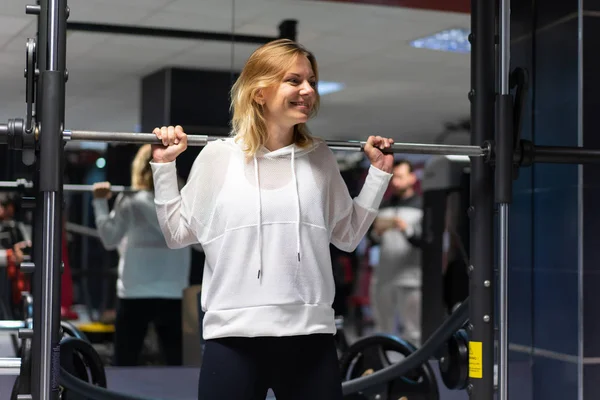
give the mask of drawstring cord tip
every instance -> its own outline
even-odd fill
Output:
[[[299,262],[300,260],[300,253],[297,253],[298,259]]]
[[[258,270],[257,279],[260,279],[261,271],[262,270]]]

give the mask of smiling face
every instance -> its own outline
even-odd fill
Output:
[[[232,125],[236,138],[243,141],[244,151],[248,156],[252,155],[271,138],[287,136],[291,133],[296,144],[301,147],[312,143],[312,137],[306,125],[307,120],[316,115],[320,105],[320,98],[315,86],[319,79],[318,65],[314,55],[301,45],[288,39],[278,39],[257,48],[248,59],[240,75],[232,87],[231,93]]]
[[[281,81],[273,86],[262,90],[259,96],[258,101],[263,105],[265,113],[265,118],[270,122],[282,127],[290,128],[297,124],[307,122],[313,110],[317,98],[316,85],[316,78],[310,62],[306,56],[298,55],[295,59],[290,68],[285,71]]]

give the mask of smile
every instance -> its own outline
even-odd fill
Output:
[[[292,105],[299,107],[309,108],[309,104],[304,102],[291,102]]]

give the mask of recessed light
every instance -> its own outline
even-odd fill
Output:
[[[439,32],[432,35],[414,40],[410,43],[412,47],[460,53],[470,53],[471,49],[471,45],[468,39],[470,32],[470,30],[462,28],[453,28]]]

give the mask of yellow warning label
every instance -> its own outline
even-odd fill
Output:
[[[482,342],[477,342],[469,341],[469,378],[483,378],[483,373],[482,346]]]

